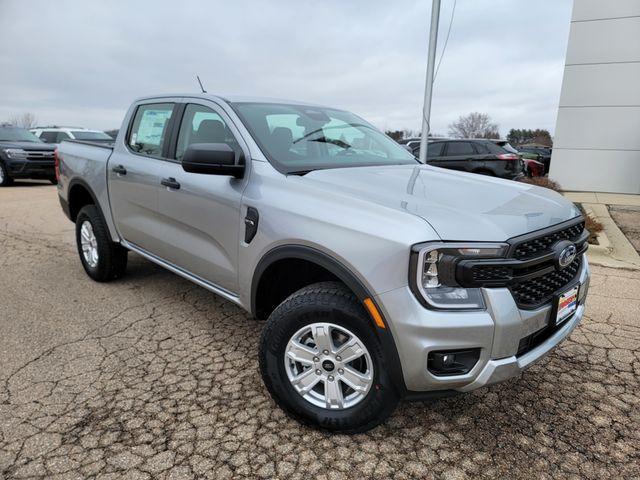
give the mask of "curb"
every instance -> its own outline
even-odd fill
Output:
[[[604,226],[604,230],[597,234],[598,245],[590,245],[587,254],[590,263],[607,267],[640,270],[640,256],[633,246],[615,223],[609,213],[607,206],[602,204],[582,203],[585,212],[598,221]]]

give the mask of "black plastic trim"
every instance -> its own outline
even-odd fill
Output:
[[[98,209],[103,218],[106,218],[97,199],[97,197],[87,182],[79,178],[76,178],[70,181],[67,193],[69,196],[74,186],[79,185],[86,189],[91,197],[93,201],[93,203]],[[72,205],[69,202],[68,206],[70,213],[71,211]],[[75,223],[75,218],[69,216],[70,220]]]
[[[520,244],[554,232],[564,230],[585,221],[584,216],[580,215],[567,221],[527,233],[519,236],[513,237],[505,242],[511,245],[506,257],[512,257],[516,248]]]
[[[256,311],[257,289],[262,276],[269,266],[280,260],[287,259],[295,259],[306,260],[326,269],[349,287],[360,301],[369,298],[375,303],[384,321],[384,314],[377,304],[373,296],[355,274],[340,262],[324,252],[311,247],[299,245],[284,245],[273,249],[264,255],[258,264],[254,272],[251,289],[251,310],[254,315]],[[397,349],[390,328],[378,328],[371,318],[370,324],[376,333],[381,343],[390,367],[390,377],[399,396],[406,397],[407,391]]]

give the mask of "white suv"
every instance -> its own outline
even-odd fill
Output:
[[[65,140],[77,140],[99,142],[112,142],[113,138],[101,131],[88,129],[79,127],[39,127],[29,130],[43,141],[47,143],[59,143]]]

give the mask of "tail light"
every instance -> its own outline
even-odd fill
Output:
[[[59,158],[58,151],[57,147],[54,151],[54,159],[55,173],[55,177],[57,181],[60,181],[60,177]]]
[[[496,155],[497,159],[504,160],[518,160],[520,157],[518,155],[511,153],[507,153],[505,154],[500,154]]]

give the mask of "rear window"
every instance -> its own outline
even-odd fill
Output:
[[[482,144],[490,153],[497,154],[505,154],[510,152],[506,149],[492,142],[482,142]]]
[[[161,156],[166,136],[168,123],[173,111],[174,103],[162,103],[160,104],[144,104],[139,106],[134,117],[128,140],[128,145],[130,149],[139,154],[154,156]]]
[[[446,156],[451,156],[472,155],[477,154],[471,142],[448,142],[447,153],[446,151]]]

